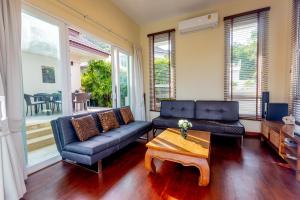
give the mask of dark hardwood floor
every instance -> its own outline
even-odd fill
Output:
[[[27,183],[27,187],[28,191],[24,198],[27,200],[34,199],[38,200],[55,199],[87,199],[132,200],[137,199],[141,200],[146,199],[167,199],[171,200],[182,199],[192,200],[193,199],[215,199],[220,200],[231,199],[239,199],[243,200],[252,199],[283,199],[287,200],[300,199],[300,184],[296,181],[292,170],[278,166],[276,162],[282,162],[275,152],[266,145],[255,138],[245,138],[242,149],[239,148],[235,140],[222,138],[213,138],[211,161],[211,180],[209,186],[200,188],[197,184],[199,173],[195,167],[186,167],[170,162],[164,162],[156,161],[158,173],[154,175],[148,174],[144,167],[145,142],[136,142],[103,161],[103,172],[98,175],[76,166],[64,162],[60,162],[56,164],[29,176]]]

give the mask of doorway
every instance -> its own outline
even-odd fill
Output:
[[[72,102],[73,114],[77,114],[105,110],[112,108],[112,75],[111,52],[111,45],[97,38],[75,28],[69,28],[68,33],[70,49],[70,64],[71,80]]]
[[[59,159],[59,154],[56,147],[50,121],[64,114],[67,114],[63,100],[65,90],[64,77],[64,67],[65,51],[62,47],[64,32],[64,24],[55,19],[29,8],[22,9],[22,41],[21,45],[22,49],[22,61],[23,81],[24,103],[25,129],[27,164],[28,168],[35,166],[52,159]]]

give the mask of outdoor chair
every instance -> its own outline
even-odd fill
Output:
[[[81,111],[83,107],[84,110],[85,109],[88,107],[86,106],[87,100],[87,94],[85,93],[74,93],[75,99],[73,101],[76,113],[77,111]],[[78,104],[80,108],[80,110],[78,110],[78,109]]]
[[[24,98],[26,103],[26,117],[28,114],[28,109],[30,106],[31,114],[32,117],[32,110],[33,110],[32,108],[33,106],[36,114],[39,112],[39,108],[40,106],[42,110],[42,105],[46,102],[42,101],[33,101],[31,100],[35,97],[33,96],[28,94],[24,94]]]
[[[58,113],[60,111],[62,103],[61,93],[53,93],[52,96],[52,112],[53,114],[55,110],[55,106],[56,108]]]

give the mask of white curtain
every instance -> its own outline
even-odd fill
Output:
[[[2,112],[2,117],[0,120],[0,193],[0,199],[10,200],[19,199],[23,196],[26,191],[24,180],[24,155],[22,142],[22,123],[23,103],[22,80],[21,55],[21,0],[1,0],[0,3],[0,79],[0,96],[2,96],[1,105],[6,104],[2,107],[7,111]]]
[[[134,116],[136,120],[145,120],[145,112],[144,91],[144,85],[142,61],[142,52],[140,47],[134,46],[133,65],[131,72],[131,100],[131,106]]]

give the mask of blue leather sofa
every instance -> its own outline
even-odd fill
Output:
[[[108,156],[121,149],[131,143],[135,141],[143,135],[148,132],[152,130],[152,123],[144,121],[136,121],[125,125],[121,116],[119,109],[113,109],[114,112],[120,125],[120,128],[114,129],[109,131],[103,134],[101,124],[96,112],[92,113],[84,114],[73,116],[65,116],[51,121],[51,124],[57,148],[63,159],[64,160],[72,161],[72,162],[89,168],[94,170],[99,171],[98,167],[101,167],[99,161]],[[95,136],[81,143],[78,138],[71,122],[71,117],[79,117],[90,114],[92,115],[100,132],[100,136]]]
[[[197,101],[175,100],[170,101],[161,101],[161,107],[160,116],[152,120],[154,132],[158,129],[173,128],[177,128],[178,120],[182,119],[186,119],[192,122],[193,126],[192,129],[197,130],[208,131],[215,135],[227,136],[232,137],[239,137],[242,139],[245,133],[245,129],[243,125],[239,122],[239,106],[238,102],[234,101]]]

